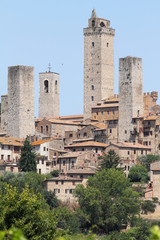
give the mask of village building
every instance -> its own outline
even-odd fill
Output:
[[[98,164],[98,157],[95,153],[94,151],[87,151],[81,152],[83,151],[79,151],[75,152],[69,152],[58,157],[58,159],[56,165],[56,169],[59,170],[60,173],[65,173],[74,168],[80,168],[91,167],[96,168]]]
[[[120,158],[122,160],[126,159],[127,160],[132,160],[132,162],[137,163],[138,156],[139,157],[152,153],[151,152],[151,148],[149,146],[145,146],[141,144],[137,143],[125,142],[122,142],[118,143],[112,143],[106,147],[105,152],[106,153],[110,150],[112,150],[116,152],[116,153]]]
[[[12,162],[16,163],[20,159],[21,149],[22,145],[23,147],[23,142],[24,140],[22,139],[6,137],[2,137],[4,138],[0,138],[0,153],[1,161],[2,163],[7,162]]]
[[[72,203],[75,202],[75,197],[73,195],[75,188],[78,184],[82,184],[82,179],[75,178],[71,177],[63,176],[59,176],[61,177],[54,178],[50,178],[45,180],[44,183],[44,188],[48,191],[54,191],[55,195],[56,193],[57,198],[64,202]]]
[[[108,144],[92,141],[87,141],[85,142],[77,143],[70,145],[65,146],[65,150],[72,151],[72,152],[83,151],[92,151],[99,156],[101,156],[105,149],[108,145]]]

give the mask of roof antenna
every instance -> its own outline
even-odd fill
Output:
[[[51,67],[50,62],[48,65],[49,73],[51,69]]]

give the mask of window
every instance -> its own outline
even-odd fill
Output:
[[[48,152],[48,147],[47,150]]]
[[[8,155],[8,161],[10,161],[10,155]]]
[[[10,167],[11,172],[13,172],[14,167]]]
[[[37,158],[37,164],[39,164],[39,160]]]
[[[102,114],[103,116],[103,111],[101,112]]]
[[[44,92],[47,93],[49,92],[49,84],[48,80],[45,80],[44,83]]]
[[[112,111],[113,115],[115,115],[115,110]]]
[[[72,136],[73,138],[73,134],[69,134],[70,139]]]
[[[96,148],[96,153],[98,153],[98,148]]]
[[[43,126],[41,126],[41,133],[43,133]]]
[[[91,96],[91,100],[94,101],[94,96]]]
[[[109,115],[109,111],[107,111],[108,116]]]
[[[112,120],[111,121],[110,119],[109,124],[112,124]]]
[[[74,166],[74,161],[72,161],[72,166]]]
[[[92,27],[95,27],[95,20],[92,20]]]
[[[101,22],[100,25],[102,27],[106,26],[105,25],[104,22]]]
[[[10,145],[8,145],[8,149],[10,149]]]
[[[152,131],[150,131],[150,135],[152,136]]]
[[[82,148],[82,151],[84,151],[84,148]]]
[[[136,150],[134,150],[134,154],[136,154]]]
[[[64,183],[64,181],[61,181],[62,186]]]
[[[44,164],[44,160],[42,160],[42,164]]]
[[[110,133],[112,133],[112,129],[110,129]]]
[[[39,169],[39,174],[41,174],[41,169]]]
[[[149,145],[151,145],[151,141],[149,141]]]
[[[19,153],[20,148],[18,146],[14,146],[14,153]]]
[[[48,126],[46,126],[46,133],[48,133]]]
[[[70,189],[69,193],[70,191],[70,194],[72,194],[74,190],[72,189]]]
[[[57,79],[55,82],[55,92],[57,95]]]
[[[45,151],[46,149],[44,146],[43,150]]]
[[[54,192],[55,194],[60,193],[60,189],[54,189]]]
[[[143,150],[141,150],[141,154],[143,154]]]
[[[130,153],[130,151],[128,151],[128,156]]]
[[[2,145],[2,149],[4,149],[4,145]]]
[[[94,90],[94,85],[93,86],[92,84],[91,89]]]
[[[92,47],[94,47],[94,42],[92,42]]]
[[[107,41],[107,46],[108,48],[109,44]]]
[[[127,167],[126,166],[125,164],[125,171]]]
[[[58,181],[56,181],[56,185],[58,185]]]
[[[88,135],[87,134],[85,131],[83,135],[84,137]]]
[[[1,160],[4,160],[4,155],[1,155]]]
[[[127,134],[127,130],[125,130],[125,134]]]
[[[75,181],[74,182],[73,180],[72,185],[75,185]]]
[[[70,193],[70,189],[65,189],[65,193],[68,194]]]
[[[65,161],[63,161],[63,166],[65,166]]]

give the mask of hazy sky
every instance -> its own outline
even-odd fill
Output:
[[[60,73],[60,115],[83,114],[83,28],[88,26],[88,19],[91,15],[92,9],[95,8],[98,17],[102,17],[111,21],[111,27],[115,29],[115,93],[118,93],[118,64],[119,58],[128,56],[141,57],[143,61],[143,92],[149,92],[155,90],[160,92],[160,0],[95,0],[0,0],[0,33],[1,38],[0,45],[0,95],[7,94],[7,82],[8,66],[19,65],[27,65],[34,66],[35,70],[35,98],[36,116],[38,116],[38,89],[39,73],[48,70],[48,62],[52,67],[51,71]]]

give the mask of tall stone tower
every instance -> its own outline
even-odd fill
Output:
[[[27,134],[28,135],[34,135],[35,130],[34,115],[35,114],[34,107],[34,68],[30,66],[21,66],[17,65],[19,66],[13,66],[8,68],[8,128],[7,132],[9,136],[14,137],[21,138],[25,138]]]
[[[40,73],[39,76],[39,117],[58,117],[59,115],[59,75],[58,73],[50,72],[50,71],[48,72]]]
[[[84,29],[84,119],[90,118],[91,114],[91,107],[95,106],[97,103],[103,99],[114,95],[114,40],[115,30],[110,27],[110,21],[101,18],[97,18],[96,14],[95,9],[93,9],[91,17],[88,22],[88,27]]]
[[[1,128],[3,132],[7,132],[8,116],[8,95],[2,95],[1,98]]]
[[[132,137],[131,135],[133,131],[134,126],[133,125],[132,118],[137,116],[143,114],[143,90],[142,69],[142,59],[140,58],[131,57],[128,57],[124,58],[120,58],[119,61],[119,141],[132,141]]]

